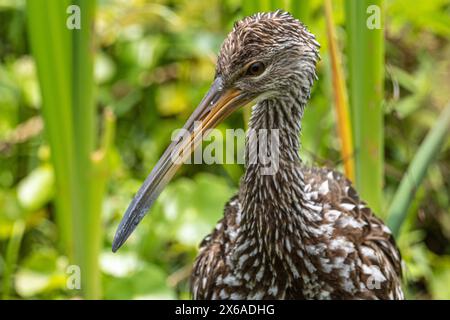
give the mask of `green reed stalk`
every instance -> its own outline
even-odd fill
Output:
[[[384,49],[383,26],[383,0],[378,0],[345,0],[346,26],[348,38],[348,46],[349,94],[349,100],[351,109],[352,127],[355,155],[355,178],[357,188],[361,196],[377,214],[382,215],[384,154],[383,153],[383,109],[384,79]]]
[[[88,299],[100,298],[100,277],[98,263],[102,234],[100,221],[101,205],[107,175],[98,171],[98,159],[94,161],[97,130],[95,118],[96,112],[94,94],[93,61],[94,53],[92,40],[95,6],[95,0],[75,0],[43,1],[27,0],[27,10],[29,31],[33,54],[36,61],[40,86],[43,99],[42,111],[45,124],[46,134],[52,153],[52,161],[55,169],[57,189],[56,199],[57,211],[57,220],[64,248],[73,263],[80,267],[82,291],[83,296]],[[81,28],[69,30],[65,24],[70,15],[67,10],[71,4],[80,7]]]

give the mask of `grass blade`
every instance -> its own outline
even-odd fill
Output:
[[[328,46],[332,69],[332,78],[335,110],[337,118],[337,123],[338,131],[341,142],[341,156],[343,160],[345,175],[352,181],[354,181],[354,170],[353,147],[350,118],[349,113],[348,99],[345,81],[342,68],[342,61],[337,43],[332,12],[331,0],[325,0],[325,11],[328,42]]]
[[[27,5],[27,19],[31,45],[38,72],[38,76],[43,102],[42,113],[44,118],[46,135],[52,150],[52,161],[55,169],[57,190],[56,199],[56,218],[63,248],[71,258],[73,253],[72,232],[72,212],[70,198],[73,169],[72,156],[73,151],[71,147],[72,135],[71,108],[71,99],[70,95],[71,79],[68,67],[71,63],[70,39],[69,32],[65,25],[65,14],[69,1],[43,2],[28,0]]]
[[[75,162],[75,188],[77,203],[73,223],[75,249],[75,261],[80,264],[82,272],[82,281],[85,297],[89,299],[98,298],[100,294],[100,284],[98,258],[101,247],[101,241],[102,237],[100,216],[102,195],[93,190],[104,185],[104,179],[95,179],[96,183],[92,183],[94,172],[92,160],[97,129],[95,125],[95,114],[93,66],[93,53],[92,32],[94,25],[95,1],[89,0],[77,0],[72,3],[78,5],[81,11],[81,28],[72,30],[72,117],[74,138],[73,142]]]
[[[398,235],[401,226],[406,217],[408,210],[418,188],[426,174],[427,169],[438,154],[444,142],[450,127],[450,103],[441,113],[436,124],[431,130],[423,141],[404,175],[398,188],[388,211],[388,218],[387,222],[394,235]]]
[[[12,274],[14,273],[14,269],[16,265],[23,236],[25,229],[25,222],[22,220],[17,220],[14,224],[12,230],[10,239],[6,249],[5,266],[3,272],[3,277],[2,299],[6,300],[10,298],[10,294],[12,279]]]

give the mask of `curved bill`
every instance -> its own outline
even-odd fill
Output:
[[[205,131],[214,127],[229,115],[240,107],[251,101],[248,97],[239,90],[235,89],[224,89],[222,79],[217,77],[209,90],[188,120],[181,131],[179,136],[173,141],[165,151],[135,196],[125,213],[116,232],[112,247],[113,252],[117,251],[123,244],[131,234],[147,212],[161,192],[180,166],[202,142],[202,138]],[[183,132],[188,134],[183,136]]]

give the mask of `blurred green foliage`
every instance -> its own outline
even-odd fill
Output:
[[[241,0],[212,1],[182,0],[100,0],[98,4],[96,20],[96,54],[95,73],[99,109],[110,107],[117,118],[116,135],[110,161],[111,175],[103,205],[102,227],[105,231],[100,261],[104,299],[188,298],[188,275],[200,241],[208,234],[222,214],[224,204],[236,191],[243,169],[242,165],[185,165],[163,193],[152,210],[124,247],[116,254],[111,254],[111,242],[117,225],[132,197],[169,142],[173,130],[180,127],[202,97],[213,77],[215,57],[222,41],[234,22],[242,16]],[[27,36],[25,1],[0,0],[0,297],[13,299],[43,298],[58,299],[79,297],[80,291],[67,288],[67,269],[69,262],[60,249],[61,241],[55,222],[54,179],[46,137],[39,120],[41,104],[35,66]],[[450,4],[448,0],[419,1],[412,6],[408,0],[386,0],[385,46],[386,50],[385,107],[385,178],[383,211],[387,208],[404,173],[425,135],[433,126],[440,111],[448,104],[450,88],[450,28],[448,22]],[[402,227],[398,241],[405,263],[405,290],[409,299],[450,299],[450,285],[450,140],[447,139],[444,149],[430,168]],[[322,60],[318,67],[319,76],[305,117],[301,152],[305,162],[342,169],[332,107],[330,72],[322,1],[310,1],[308,25],[322,45]],[[338,39],[345,51],[347,37],[344,25],[344,5],[343,0],[333,2]],[[219,129],[246,127],[241,110],[229,118]]]

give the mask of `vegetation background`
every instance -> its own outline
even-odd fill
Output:
[[[254,12],[282,8],[304,21],[320,42],[322,60],[318,66],[319,81],[315,85],[305,117],[301,153],[305,162],[344,170],[342,152],[343,137],[337,124],[351,128],[355,145],[351,157],[356,166],[356,181],[365,198],[390,225],[399,227],[397,241],[405,262],[405,292],[408,299],[450,299],[450,140],[447,135],[450,85],[450,0],[434,0],[411,2],[407,0],[366,1],[342,0],[332,1],[332,16],[324,14],[326,1],[156,0],[42,1],[0,0],[0,296],[4,299],[42,299],[97,298],[114,299],[189,298],[187,278],[199,243],[221,216],[224,203],[236,192],[243,167],[239,165],[185,165],[161,195],[152,211],[121,250],[113,255],[111,245],[115,230],[130,200],[170,141],[171,131],[180,127],[201,99],[213,77],[215,58],[221,43],[237,19]],[[381,37],[362,31],[357,22],[367,19],[366,7],[372,3],[380,5],[383,10]],[[85,28],[75,35],[64,27],[68,16],[65,9],[72,3],[80,5],[83,24],[88,25],[95,19],[95,29]],[[244,109],[231,116],[219,129],[245,128],[248,112]],[[379,152],[374,159],[364,160],[365,151],[357,145],[367,135]],[[334,98],[339,90],[345,96],[348,89],[350,119],[339,118],[339,112],[348,107]],[[358,102],[376,102],[375,114],[358,114]],[[81,290],[71,287],[76,270],[69,268],[74,264],[81,266]],[[359,87],[378,79],[382,81],[362,96]],[[330,21],[337,45],[332,51],[327,25]],[[340,71],[348,81],[333,87]],[[364,60],[357,54],[365,48]]]

